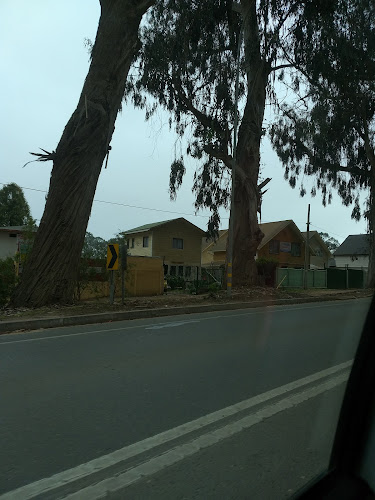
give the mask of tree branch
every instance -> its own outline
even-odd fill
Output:
[[[232,168],[233,158],[231,155],[219,148],[217,148],[211,145],[204,145],[202,149],[206,152],[205,153],[216,158],[224,163],[226,167],[230,169]]]
[[[283,25],[287,19],[293,12],[298,6],[299,2],[294,2],[296,3],[292,4],[288,11],[287,11],[283,17],[281,17],[279,21],[275,30],[275,33],[279,33]]]
[[[262,188],[266,186],[272,179],[270,178],[268,178],[266,179],[258,185],[258,188],[259,192],[260,192]]]
[[[270,67],[270,72],[275,71],[286,68],[294,67],[294,64],[290,63],[284,63],[286,64],[281,64],[274,67]]]
[[[173,78],[172,82],[177,95],[180,100],[185,106],[197,119],[203,126],[212,129],[217,133],[219,137],[227,143],[230,141],[230,135],[228,129],[223,129],[219,121],[215,118],[207,115],[195,107],[190,99],[186,95],[182,87],[181,82],[177,78]]]
[[[338,172],[343,172],[368,178],[370,177],[370,171],[361,169],[356,167],[347,167],[340,165],[330,166],[326,166],[319,164],[318,168],[323,171],[332,171],[334,170]],[[308,147],[299,140],[295,140],[301,148],[309,159],[312,165],[314,165],[316,161],[315,156],[309,149]]]
[[[324,171],[334,170],[351,174],[356,175],[363,176],[369,178],[371,174],[370,171],[361,169],[356,167],[347,167],[340,165],[336,165],[331,167],[322,165],[319,165],[318,168]],[[298,144],[298,145],[303,151],[313,165],[316,161],[315,155],[301,140],[294,138],[294,142]],[[295,117],[294,117],[286,110],[284,110],[284,114],[296,125],[297,121]]]

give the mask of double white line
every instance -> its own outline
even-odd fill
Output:
[[[217,411],[123,448],[81,465],[19,488],[0,496],[0,500],[30,500],[48,493],[50,498],[54,496],[52,491],[56,490],[56,498],[65,498],[71,500],[96,500],[104,497],[110,492],[115,492],[180,461],[202,450],[255,425],[263,420],[314,397],[345,382],[348,377],[352,360],[303,378]],[[94,474],[150,451],[155,451],[154,456],[145,458],[143,462],[132,467],[124,463],[124,472],[91,485],[75,491],[73,483]],[[155,448],[183,437],[190,433],[197,431],[259,405],[263,407],[243,417],[225,424],[212,430],[208,430],[197,437],[182,444],[172,445],[166,452]],[[73,493],[67,493],[64,497],[57,489],[68,486]]]

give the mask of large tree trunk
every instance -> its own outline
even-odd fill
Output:
[[[258,224],[258,213],[259,201],[258,182],[260,163],[260,147],[266,95],[266,89],[269,73],[269,65],[261,58],[255,0],[241,0],[242,9],[245,51],[245,61],[247,69],[247,99],[244,113],[239,130],[234,192],[234,223],[233,246],[233,286],[250,285],[257,284],[257,271],[255,261],[255,256],[263,235]]]
[[[368,272],[367,286],[370,288],[375,288],[375,205],[374,201],[375,195],[375,165],[371,165],[370,191],[369,202],[368,220],[368,224],[370,243],[369,263]]]
[[[22,276],[22,281],[15,291],[12,301],[13,306],[40,306],[52,303],[72,303],[81,251],[99,176],[114,130],[116,117],[123,97],[126,80],[132,59],[139,47],[138,31],[141,18],[153,1],[149,0],[101,0],[101,14],[96,39],[91,56],[92,60],[77,107],[67,124],[53,157],[53,166],[47,200],[43,216],[35,240],[31,254]]]

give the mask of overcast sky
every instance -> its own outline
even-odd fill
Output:
[[[39,147],[50,151],[55,149],[65,125],[76,106],[89,65],[89,58],[83,39],[88,38],[94,41],[100,13],[99,0],[0,0],[1,93],[1,119],[0,149],[1,155],[0,185],[14,182],[22,187],[34,218],[40,219],[44,210],[45,193],[48,189],[52,163],[32,163],[23,168],[23,164],[31,159],[29,151],[37,152]],[[152,123],[144,121],[144,113],[129,106],[118,116],[107,170],[103,168],[98,184],[88,229],[92,234],[108,239],[118,232],[140,225],[182,216],[204,229],[208,219],[208,212],[199,212],[199,216],[194,216],[194,197],[191,192],[192,178],[197,165],[191,160],[187,163],[188,171],[176,202],[171,202],[168,195],[169,165],[181,148],[173,132],[168,131],[168,116],[161,111]],[[311,229],[327,232],[341,241],[349,234],[366,233],[366,224],[363,219],[358,223],[350,219],[351,208],[344,207],[338,197],[334,195],[332,205],[323,208],[320,197],[312,198],[308,195],[300,199],[299,189],[292,190],[283,178],[283,169],[269,143],[266,139],[262,147],[263,175],[273,178],[262,205],[262,222],[292,219],[301,230],[306,230],[307,204],[311,203]],[[222,228],[228,227],[228,214],[223,212]],[[308,192],[313,183],[306,178],[304,184]]]

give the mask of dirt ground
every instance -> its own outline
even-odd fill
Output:
[[[213,304],[233,302],[249,302],[280,299],[307,298],[313,297],[345,299],[372,296],[373,291],[368,289],[360,290],[342,290],[312,289],[308,290],[298,289],[278,289],[267,287],[254,287],[250,288],[240,288],[232,290],[232,296],[228,297],[224,290],[217,293],[207,293],[196,295],[192,295],[182,291],[170,291],[160,296],[144,297],[127,297],[123,306],[120,299],[116,298],[114,305],[109,305],[109,299],[99,299],[81,302],[74,305],[58,305],[33,309],[23,308],[14,309],[4,308],[0,310],[0,321],[32,318],[37,318],[63,316],[73,316],[77,315],[113,311],[161,308],[172,308],[178,306]]]

